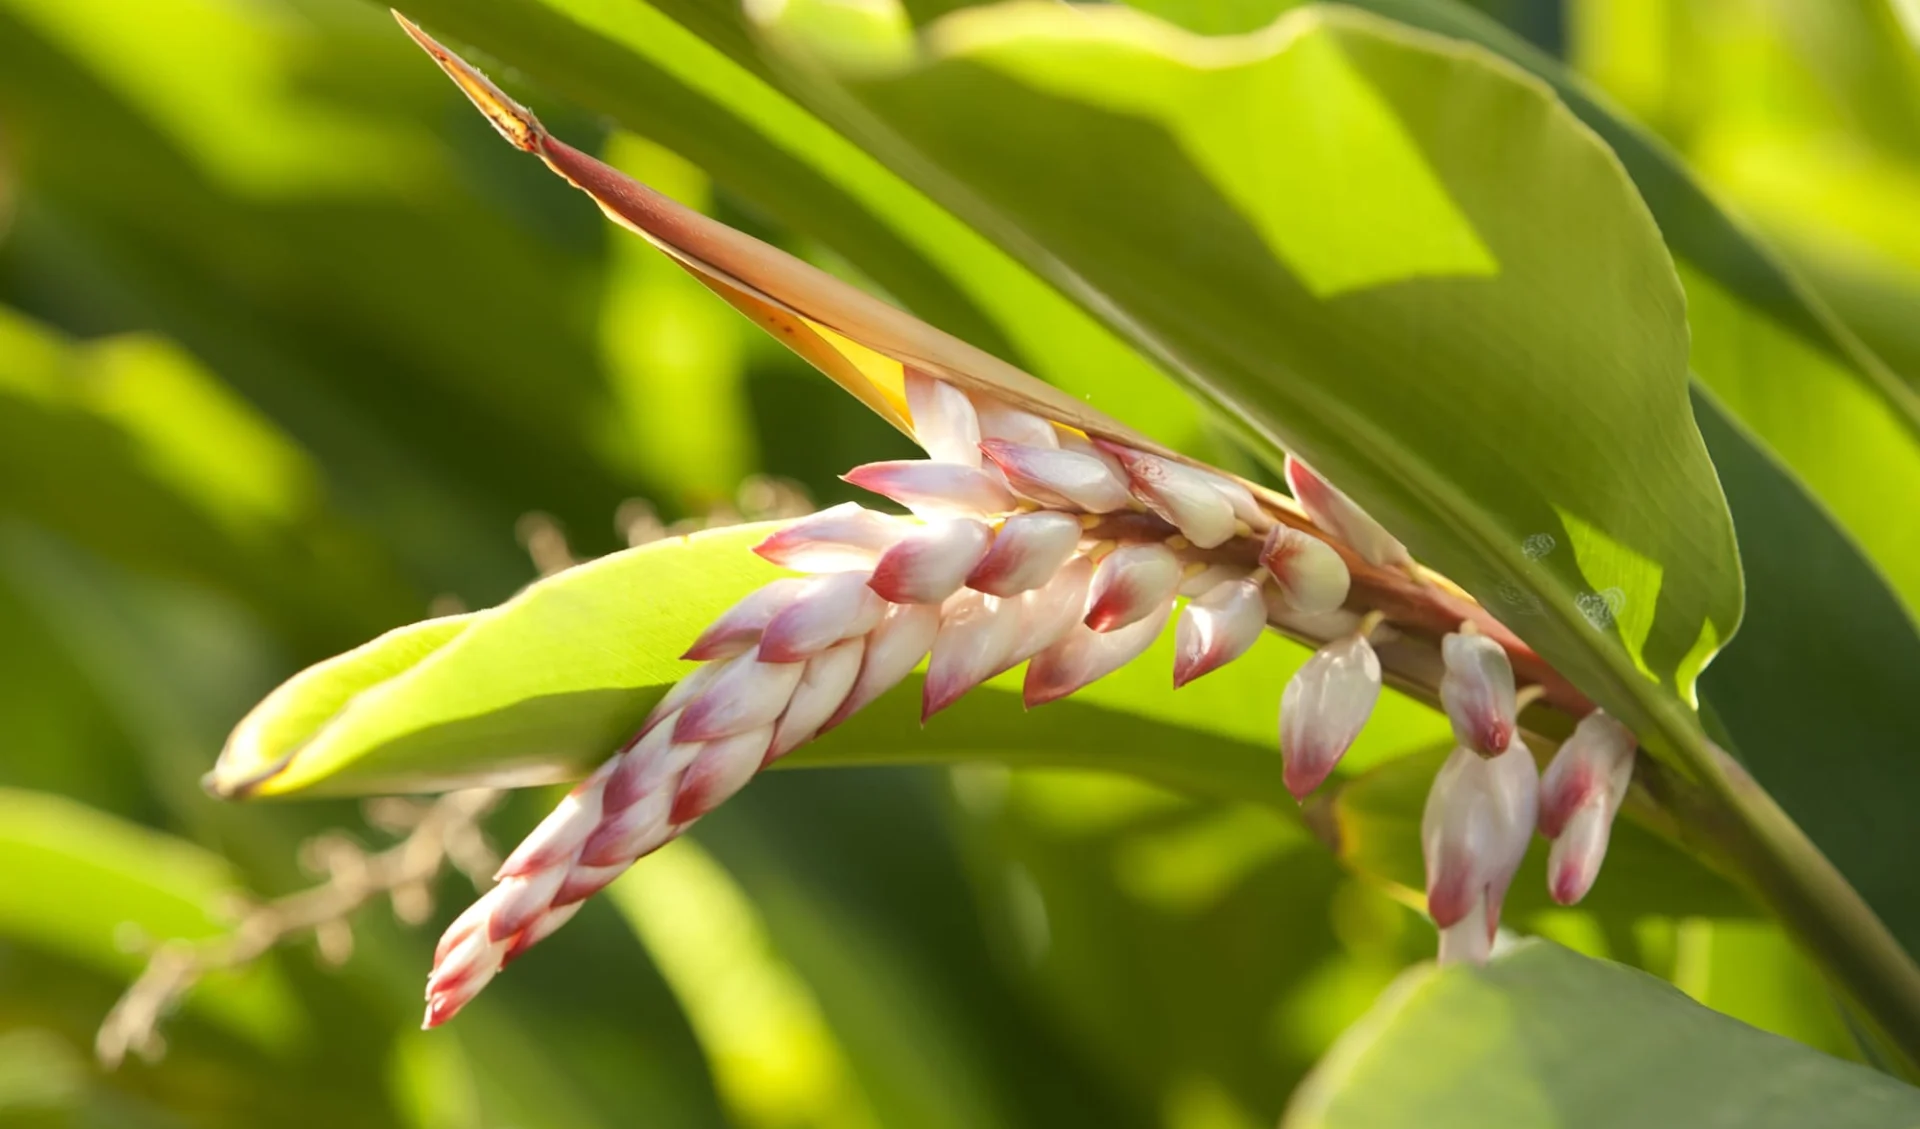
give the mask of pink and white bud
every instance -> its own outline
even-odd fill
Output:
[[[603,820],[581,848],[578,861],[581,866],[603,868],[626,865],[663,844],[673,835],[670,813],[677,787],[677,777],[707,745],[699,743],[675,746],[675,759],[680,762],[678,768],[657,787]]]
[[[913,528],[910,522],[848,502],[795,521],[776,532],[754,547],[754,552],[771,563],[801,572],[821,573],[870,569],[879,556]]]
[[[1065,564],[1046,585],[1026,592],[1018,597],[1021,605],[1021,625],[1018,643],[1008,662],[1009,667],[1030,658],[1066,636],[1070,630],[1080,627],[1095,566],[1087,557],[1076,557]]]
[[[1468,747],[1456,748],[1434,780],[1422,819],[1422,845],[1426,864],[1428,913],[1443,931],[1473,917],[1490,947],[1506,891],[1524,856],[1535,825],[1538,802],[1538,773],[1530,751],[1516,738],[1501,755],[1487,759]],[[1484,959],[1484,951],[1458,937],[1460,944],[1452,947],[1462,959]]]
[[[977,467],[922,460],[900,460],[864,464],[843,475],[843,480],[896,501],[924,517],[995,515],[1015,510],[1017,502],[999,479]]]
[[[1501,754],[1512,740],[1516,722],[1516,689],[1510,662],[1502,646],[1483,634],[1449,633],[1442,641],[1442,656],[1445,668],[1440,687],[1442,703],[1449,718],[1457,741],[1487,757]]]
[[[1203,549],[1218,547],[1236,534],[1236,518],[1232,501],[1215,484],[1215,477],[1175,461],[1098,439],[1094,442],[1118,460],[1128,472],[1131,494],[1145,506],[1176,527],[1192,544]]]
[[[1251,527],[1257,527],[1271,518],[1247,487],[1240,482],[1221,474],[1204,472],[1212,484],[1228,501],[1237,519]]]
[[[1284,762],[1283,779],[1291,794],[1302,800],[1323,782],[1360,734],[1378,699],[1382,683],[1382,671],[1376,652],[1362,635],[1356,633],[1327,643],[1293,674],[1283,694],[1280,710],[1280,744]]]
[[[1597,709],[1581,721],[1570,738],[1561,747],[1541,779],[1539,830],[1553,841],[1548,864],[1549,892],[1559,904],[1572,905],[1582,899],[1591,887],[1605,858],[1612,823],[1631,783],[1637,741],[1626,727]]]
[[[487,934],[490,941],[497,943],[506,941],[529,925],[548,908],[563,882],[567,867],[551,867],[501,879],[488,895],[494,906],[487,920]]]
[[[1084,620],[1086,626],[1097,632],[1109,632],[1139,621],[1171,601],[1182,578],[1183,566],[1178,557],[1162,543],[1123,544],[1100,560],[1091,581]]]
[[[1040,511],[1010,516],[993,537],[991,546],[965,579],[966,586],[988,594],[1007,597],[1045,586],[1076,551],[1082,535],[1081,523],[1073,515],[1050,511]]]
[[[905,370],[904,390],[915,438],[932,460],[976,467],[980,465],[979,444],[982,432],[972,402],[957,387],[909,367]]]
[[[705,814],[737,792],[760,768],[765,761],[775,728],[770,724],[704,743],[697,756],[681,776],[669,814],[669,821],[675,825],[684,825]]]
[[[1285,472],[1296,501],[1315,523],[1352,549],[1363,559],[1379,567],[1403,568],[1412,565],[1412,558],[1404,546],[1348,497],[1302,462],[1289,455],[1285,464]]]
[[[939,604],[960,589],[988,553],[996,537],[986,524],[970,517],[936,520],[911,533],[883,554],[873,570],[870,588],[882,598],[893,603]]]
[[[923,693],[922,722],[953,703],[977,685],[1008,667],[1019,641],[1021,626],[1021,604],[1017,598],[1001,598],[966,589],[952,597],[942,609],[942,620],[932,647]]]
[[[1177,623],[1174,686],[1178,688],[1240,657],[1258,640],[1266,625],[1266,611],[1259,585],[1247,578],[1221,583],[1185,607]]]
[[[1174,606],[1170,597],[1148,615],[1114,631],[1099,632],[1077,623],[1060,639],[1031,657],[1024,681],[1023,699],[1028,709],[1061,699],[1127,664],[1152,645],[1166,625]]]
[[[878,624],[887,607],[870,586],[870,577],[857,571],[823,575],[812,578],[786,607],[775,614],[767,623],[758,646],[758,656],[762,662],[785,663],[800,662],[842,640],[864,635]]]
[[[836,645],[810,659],[786,710],[777,724],[767,756],[768,763],[782,756],[814,737],[847,699],[860,673],[867,646],[865,638],[856,638]]]
[[[1243,564],[1216,563],[1203,565],[1189,564],[1185,566],[1181,582],[1177,590],[1178,595],[1192,599],[1202,596],[1224,583],[1248,578],[1248,568]]]
[[[1287,606],[1296,612],[1313,615],[1335,610],[1343,605],[1349,592],[1351,580],[1348,568],[1337,552],[1321,539],[1284,524],[1271,528],[1263,546],[1260,561],[1272,576]]]
[[[981,438],[1034,447],[1049,448],[1058,447],[1058,431],[1051,422],[1031,413],[1014,408],[990,397],[976,396],[973,401],[978,420]]]
[[[881,623],[868,636],[860,672],[843,703],[820,728],[822,732],[834,727],[899,683],[928,655],[941,625],[941,607],[933,605],[892,605]]]
[[[707,628],[681,657],[686,660],[704,662],[731,657],[750,649],[759,642],[769,621],[792,602],[804,589],[807,582],[796,578],[784,578],[771,582],[743,598]]]
[[[995,440],[983,440],[981,450],[987,459],[1003,473],[1014,491],[1042,505],[1098,514],[1126,509],[1133,500],[1124,477],[1115,474],[1110,465],[1093,455],[1062,449],[1017,444]]]
[[[602,796],[608,774],[598,773],[575,786],[514,850],[493,875],[498,880],[555,866],[573,857],[602,817]]]
[[[760,661],[757,648],[731,660],[707,684],[704,689],[681,709],[671,734],[677,743],[710,741],[773,724],[786,707],[804,670],[804,663]]]

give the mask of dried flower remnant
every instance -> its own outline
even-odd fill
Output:
[[[755,552],[807,578],[780,580],[743,600],[692,643],[687,656],[703,663],[659,702],[637,736],[577,788],[501,870],[498,883],[443,936],[428,985],[427,1025],[445,1022],[510,961],[576,913],[579,902],[730,796],[768,763],[841,723],[927,662],[921,712],[930,719],[984,681],[1026,662],[1023,701],[1035,707],[1069,695],[1127,664],[1159,638],[1186,596],[1176,632],[1175,684],[1180,686],[1246,655],[1268,625],[1321,646],[1283,694],[1282,737],[1286,786],[1302,797],[1322,782],[1365,725],[1388,671],[1370,639],[1382,623],[1424,690],[1443,636],[1472,638],[1467,659],[1446,661],[1479,768],[1455,769],[1433,805],[1451,882],[1466,857],[1468,891],[1449,918],[1449,951],[1486,944],[1511,868],[1533,827],[1533,764],[1513,736],[1516,670],[1576,716],[1591,706],[1472,601],[1415,567],[1403,546],[1332,484],[1290,459],[1294,502],[1157,447],[1068,397],[800,262],[683,208],[559,141],[463,62],[410,25],[406,26],[504,136],[591,194],[611,218],[648,238],[919,443],[929,458],[865,464],[844,478],[913,511],[902,518],[847,504],[801,520],[768,537]],[[850,366],[835,337],[861,345],[866,363]],[[1500,831],[1497,851],[1476,847],[1490,825]],[[890,385],[873,358],[899,365]],[[1487,713],[1476,693],[1505,708]]]

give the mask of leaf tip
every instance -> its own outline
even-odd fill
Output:
[[[533,113],[507,96],[481,72],[434,39],[397,9],[390,9],[392,15],[406,33],[430,56],[509,143],[526,152],[540,153],[544,151],[547,134]]]

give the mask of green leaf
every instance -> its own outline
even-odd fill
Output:
[[[266,698],[237,728],[208,783],[227,795],[351,794],[556,781],[578,777],[607,757],[639,726],[651,704],[693,666],[675,658],[726,606],[782,572],[749,552],[775,525],[748,525],[665,540],[580,565],[537,583],[499,608],[407,626],[301,673]],[[1279,690],[1309,652],[1290,641],[1271,637],[1243,660],[1176,693],[1169,688],[1171,632],[1144,657],[1071,698],[1028,714],[1020,705],[1018,671],[993,681],[918,731],[919,679],[896,689],[788,762],[820,765],[987,760],[1129,772],[1181,790],[1298,810],[1281,783],[1273,725]],[[1444,738],[1445,721],[1413,700],[1389,691],[1349,763],[1350,769]]]
[[[1541,942],[1527,942],[1482,968],[1422,966],[1411,971],[1339,1043],[1296,1095],[1283,1129],[1359,1129],[1386,1125],[1555,1127],[1562,1129],[1730,1124],[1766,1129],[1818,1125],[1835,1129],[1891,1129],[1920,1119],[1920,1091],[1863,1067],[1834,1059],[1714,1013],[1650,976]]]
[[[38,947],[131,981],[147,958],[119,941],[201,940],[226,932],[221,907],[241,889],[227,864],[190,843],[120,820],[55,794],[0,788],[0,874],[0,937]],[[305,1033],[305,1019],[291,989],[270,964],[260,964],[239,971],[213,974],[187,997],[187,1010],[272,1051],[288,1051]]]
[[[1920,494],[1920,397],[1854,336],[1764,242],[1721,208],[1669,147],[1598,97],[1566,67],[1484,16],[1450,0],[1348,0],[1356,5],[1422,28],[1482,44],[1538,75],[1616,152],[1651,209],[1676,260],[1687,290],[1694,373],[1746,427],[1797,473],[1886,572],[1911,611],[1920,612],[1920,525],[1886,521],[1884,498]],[[1795,203],[1798,215],[1859,215],[1859,208],[1830,200]],[[1794,163],[1802,168],[1829,164],[1826,160],[1802,156]],[[1767,182],[1778,192],[1781,176],[1768,175]]]

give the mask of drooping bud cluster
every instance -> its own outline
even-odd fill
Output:
[[[865,464],[844,477],[909,509],[910,518],[843,504],[785,526],[755,548],[761,557],[805,576],[776,580],[744,598],[698,637],[683,657],[703,664],[666,694],[633,740],[572,792],[505,862],[496,884],[443,935],[428,986],[427,1026],[449,1019],[509,961],[567,921],[583,900],[733,794],[764,766],[838,724],[907,678],[924,660],[923,721],[986,680],[1026,662],[1022,697],[1029,708],[1062,698],[1132,661],[1161,635],[1179,603],[1174,680],[1179,687],[1245,655],[1270,623],[1332,639],[1295,673],[1281,700],[1285,785],[1302,798],[1322,783],[1357,737],[1381,692],[1382,666],[1368,638],[1381,617],[1345,611],[1352,579],[1343,555],[1322,538],[1274,519],[1243,483],[1175,459],[1089,435],[908,369],[904,392],[916,438],[930,458]],[[1444,771],[1428,809],[1428,855],[1444,952],[1484,953],[1505,887],[1534,824],[1534,765],[1514,735],[1514,680],[1500,646],[1480,636],[1447,637],[1445,699],[1466,753]],[[1348,499],[1296,461],[1287,470],[1306,512],[1346,539],[1350,553],[1379,565],[1410,566],[1405,550]],[[1568,867],[1597,867],[1613,806],[1571,782],[1564,806]]]
[[[1538,829],[1553,842],[1548,864],[1548,887],[1553,899],[1563,905],[1576,904],[1591,888],[1606,853],[1611,826],[1628,789],[1634,763],[1636,742],[1630,730],[1598,709],[1580,722],[1571,737],[1564,742],[1542,778]]]

